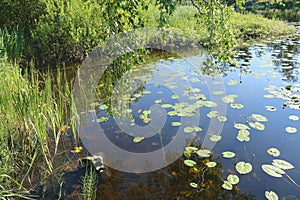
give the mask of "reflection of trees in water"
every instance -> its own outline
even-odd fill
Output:
[[[185,166],[183,162],[184,158],[180,158],[169,166],[161,170],[145,174],[137,175],[122,173],[111,169],[111,177],[107,179],[105,183],[98,185],[97,199],[144,199],[209,199],[220,199],[224,200],[229,199],[246,199],[244,200],[256,199],[251,194],[242,192],[235,186],[232,191],[226,191],[221,186],[223,182],[221,170],[222,166],[220,160],[214,160],[218,163],[216,167],[211,168],[207,168],[205,164],[209,159],[204,159],[194,158],[194,161],[198,159],[196,167],[199,169],[199,173],[192,168]],[[201,189],[195,189],[190,186],[190,182],[199,182]]]

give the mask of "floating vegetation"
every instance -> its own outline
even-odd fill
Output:
[[[250,136],[249,138],[250,132],[248,130],[244,129],[240,129],[238,132],[237,139],[241,142],[249,142],[250,140]]]
[[[247,125],[239,123],[235,123],[234,126],[234,128],[241,130],[245,130],[250,129]]]
[[[290,120],[295,121],[299,120],[299,117],[295,115],[290,115],[289,118]]]
[[[227,190],[232,190],[233,189],[233,185],[228,181],[226,179],[222,185],[222,189],[223,188]]]
[[[278,109],[276,107],[272,106],[265,106],[265,109],[269,111],[276,111]]]
[[[184,164],[189,167],[194,167],[196,164],[196,162],[192,160],[184,160]]]
[[[229,176],[228,174],[227,181],[233,185],[234,185],[238,184],[240,179],[239,178],[237,175],[234,175],[230,174]]]
[[[236,97],[237,99],[238,95],[231,94],[223,97],[222,96],[222,101],[226,103],[234,103]]]
[[[172,122],[172,124],[171,122],[172,126],[180,126],[181,124],[181,122]]]
[[[279,200],[279,198],[277,194],[273,191],[265,191],[265,197],[269,200]]]
[[[223,153],[222,151],[222,156],[225,158],[234,158],[236,154],[233,152],[228,151],[224,151]]]
[[[296,133],[297,131],[297,129],[293,127],[288,126],[288,127],[285,128],[285,131],[288,133],[293,134],[291,133]]]
[[[272,147],[274,148],[269,148],[267,151],[268,154],[272,156],[276,157],[280,156],[280,151],[276,148]]]
[[[227,121],[227,117],[223,116],[217,116],[217,119],[221,122],[226,122]]]
[[[196,152],[198,156],[203,157],[210,157],[211,155],[211,151],[203,149],[202,149],[200,150],[199,150]]]
[[[99,108],[100,110],[104,110],[108,109],[108,106],[104,104],[100,105]]]
[[[184,130],[185,133],[191,133],[195,131],[196,132],[198,132],[202,131],[202,128],[196,126],[194,127],[185,127]]]
[[[253,128],[261,131],[265,130],[265,125],[259,122],[253,122],[255,123],[251,122],[248,124]]]
[[[207,115],[207,117],[212,118],[217,117],[219,115],[218,111],[210,111]]]
[[[227,86],[228,85],[232,86],[237,84],[239,82],[236,80],[231,80],[227,82]]]
[[[212,135],[211,134],[210,139],[212,142],[217,142],[221,140],[222,138],[222,136],[218,135]]]
[[[241,109],[245,107],[243,106],[245,105],[236,103],[232,103],[230,104],[231,108],[237,109]]]
[[[138,143],[142,141],[143,139],[144,141],[144,137],[135,137],[134,139],[133,137],[133,142],[136,143]]]
[[[215,162],[211,161],[207,163],[206,162],[206,166],[210,168],[214,167],[218,164]]]
[[[267,122],[268,120],[265,116],[258,114],[252,114],[251,117],[253,119],[256,121],[261,122]]]
[[[251,172],[252,170],[252,165],[249,163],[248,163],[241,161],[242,162],[238,162],[236,165],[236,170],[241,174],[247,174]]]
[[[283,173],[284,174],[286,173],[281,169],[275,166],[267,164],[263,164],[262,167],[263,171],[269,175],[275,177],[282,177]]]

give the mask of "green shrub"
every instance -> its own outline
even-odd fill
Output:
[[[72,0],[68,1],[54,0],[49,0],[46,4],[46,13],[41,16],[36,28],[32,34],[33,41],[32,46],[34,50],[33,54],[39,65],[44,64],[54,64],[62,62],[68,63],[72,63],[81,61],[87,52],[101,41],[103,37],[103,24],[101,20],[101,7],[96,3],[90,1]]]

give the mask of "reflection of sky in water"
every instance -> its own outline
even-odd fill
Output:
[[[299,156],[300,150],[299,146],[300,142],[300,121],[292,121],[288,119],[288,115],[296,115],[300,116],[300,111],[283,106],[284,100],[277,98],[265,98],[262,96],[269,93],[263,89],[271,85],[285,87],[286,85],[300,83],[299,78],[299,65],[300,61],[299,50],[299,40],[293,42],[289,41],[280,43],[273,43],[269,46],[265,45],[254,46],[249,49],[252,59],[249,60],[250,66],[236,69],[229,68],[230,72],[225,72],[226,75],[222,79],[224,83],[226,95],[231,94],[237,94],[236,103],[240,103],[246,106],[242,109],[232,109],[228,103],[226,116],[229,120],[224,123],[224,127],[222,131],[222,140],[218,142],[212,151],[216,156],[220,156],[223,151],[232,151],[236,153],[236,160],[221,158],[223,174],[224,179],[230,174],[229,171],[235,171],[234,166],[235,162],[243,161],[252,163],[253,167],[253,171],[249,174],[245,175],[239,175],[240,179],[239,187],[244,193],[248,191],[259,199],[264,199],[264,192],[267,190],[274,190],[281,198],[288,195],[294,195],[300,197],[300,190],[293,186],[287,178],[273,178],[263,172],[261,168],[261,164],[271,164],[274,158],[267,153],[267,149],[271,147],[275,147],[279,149],[282,154],[277,158],[288,161],[294,165],[295,169],[285,171],[294,179],[296,183],[300,184],[300,161]],[[118,128],[114,125],[114,121],[110,120],[106,123],[101,124],[108,138],[116,145],[129,151],[138,152],[142,149],[142,152],[152,151],[161,148],[161,144],[166,145],[172,141],[172,138],[179,128],[171,126],[171,121],[179,121],[180,117],[168,117],[162,132],[162,142],[158,135],[146,139],[140,143],[134,145],[132,142],[133,136],[139,136],[135,133],[130,136],[118,133]],[[133,109],[133,117],[138,125],[146,126],[139,118],[138,109],[147,110],[153,105],[155,100],[159,99],[163,100],[161,104],[166,103],[175,104],[178,100],[170,98],[173,93],[165,86],[150,84],[145,86],[145,90],[152,92],[144,96],[131,104],[131,109]],[[189,80],[191,86],[200,88],[209,101],[211,97],[208,88],[204,83],[204,78],[196,74],[199,69],[185,60],[169,60],[165,62],[156,62],[157,66],[163,65],[167,65],[173,69],[183,73],[176,77],[170,81],[175,83],[166,86],[175,85],[177,79]],[[250,139],[250,143],[239,142],[236,138],[238,130],[233,127],[234,123],[246,123],[246,117],[254,113],[260,114],[268,117],[268,122],[264,123],[267,128],[263,131],[259,131],[251,128]],[[207,131],[210,120],[206,115],[212,108],[200,107],[200,127],[204,130],[199,135],[202,140]],[[282,58],[293,59],[292,63],[293,69],[289,70],[282,70],[280,66]],[[297,128],[298,132],[294,134],[288,134],[285,130],[285,126],[291,126]],[[277,110],[273,112],[265,110],[265,106],[275,106]],[[233,79],[238,81],[237,85],[230,86],[226,83]],[[158,70],[153,73],[154,77],[158,77],[160,72],[158,66]],[[199,78],[200,82],[191,82],[192,78]],[[293,58],[287,58],[289,54],[293,54]],[[164,72],[166,79],[170,76]],[[166,109],[167,113],[173,109]],[[163,78],[158,81],[163,83]],[[212,78],[209,84],[213,84]]]

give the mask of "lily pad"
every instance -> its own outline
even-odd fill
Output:
[[[242,104],[235,103],[231,103],[230,106],[235,109],[240,109],[244,108],[244,105]]]
[[[228,103],[234,103],[235,98],[237,98],[237,95],[226,95],[228,96],[224,96],[222,99],[223,102]]]
[[[215,102],[211,101],[205,101],[203,102],[204,106],[209,107],[216,107],[217,105]]]
[[[239,82],[236,80],[231,80],[227,82],[227,86],[228,85],[232,86],[237,84]]]
[[[295,121],[299,120],[299,117],[295,115],[291,115],[290,114],[289,119]]]
[[[158,99],[154,101],[157,105],[158,104],[162,102],[162,100],[160,99]]]
[[[278,159],[274,159],[272,163],[272,165],[273,165],[281,169],[285,170],[289,169],[293,169],[294,167],[292,164],[284,160]]]
[[[217,163],[212,161],[207,163],[206,162],[206,166],[210,168],[214,167],[218,164]]]
[[[293,127],[289,127],[291,126],[287,127],[286,126],[285,131],[288,133],[296,133],[297,131],[297,129]]]
[[[171,108],[173,106],[170,104],[162,104],[161,107],[164,108]]]
[[[234,126],[234,128],[242,130],[250,129],[248,126],[240,123],[235,123]]]
[[[279,200],[279,197],[278,196],[275,192],[271,191],[265,191],[265,197],[269,200]]]
[[[265,106],[265,109],[269,111],[276,111],[278,109],[276,107],[272,106]]]
[[[278,178],[282,177],[283,176],[281,175],[286,173],[281,169],[275,166],[267,164],[263,164],[262,167],[263,171],[269,175],[275,177],[280,177]]]
[[[262,122],[267,122],[268,120],[265,116],[258,114],[252,114],[251,116],[255,121]]]
[[[260,131],[265,130],[265,125],[259,122],[254,122],[256,123],[250,122],[249,125],[253,128],[258,130],[262,130]]]
[[[223,184],[222,183],[222,188],[226,189],[227,190],[232,190],[233,188],[232,184],[228,181],[225,180]]]
[[[270,148],[267,150],[268,154],[269,154],[275,157],[278,157],[280,155],[280,151],[276,148]]]
[[[252,165],[249,163],[247,163],[242,161],[236,164],[236,170],[241,174],[247,174],[251,172],[252,170]]]
[[[108,108],[108,106],[104,104],[100,105],[99,108],[100,110],[104,110]]]
[[[180,126],[181,124],[181,122],[172,122],[172,126]]]
[[[239,130],[237,137],[237,139],[241,142],[245,142],[243,141],[248,142],[250,141],[250,136],[249,138],[250,132],[247,130],[241,129],[243,130]]]
[[[200,150],[199,149],[196,153],[199,155],[197,156],[204,157],[210,157],[211,153],[211,151],[203,149]]]
[[[144,137],[135,137],[133,140],[134,143],[138,143],[142,141],[143,139],[144,141]]]
[[[233,185],[238,184],[239,180],[239,177],[237,175],[233,175],[231,174],[229,175],[228,175],[227,179],[229,183],[231,183]]]
[[[184,160],[184,164],[189,167],[194,167],[196,164],[196,162],[192,160]]]
[[[225,152],[222,152],[223,157],[226,158],[231,158],[235,157],[236,154],[233,152],[227,151],[223,151]]]
[[[210,111],[207,115],[207,117],[212,118],[217,117],[219,115],[218,111]]]
[[[191,182],[190,185],[191,187],[195,188],[199,187],[197,186],[199,185],[193,182]]]
[[[185,127],[184,130],[185,133],[192,133],[194,130],[194,128],[192,127]]]
[[[212,135],[211,134],[210,139],[212,142],[217,142],[221,140],[222,138],[222,136],[218,135]]]
[[[227,121],[227,117],[223,116],[217,116],[217,119],[221,122],[226,122]]]

